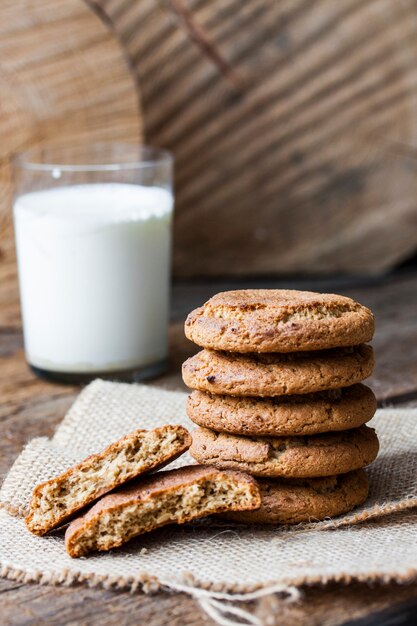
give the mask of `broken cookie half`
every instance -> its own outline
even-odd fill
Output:
[[[252,510],[260,507],[261,500],[258,486],[254,479],[245,474],[231,470],[222,471],[206,466],[188,466],[175,470],[160,472],[139,481],[135,486],[125,487],[103,498],[82,516],[72,521],[65,534],[66,550],[71,557],[80,557],[92,551],[106,551],[119,546],[136,536],[171,523],[182,524],[205,516],[228,511]]]
[[[83,508],[127,481],[163,466],[178,457],[191,446],[191,437],[186,429],[178,425],[166,425],[149,431],[139,430],[125,436],[109,446],[102,452],[92,455],[59,476],[37,486],[34,490],[30,506],[30,512],[26,519],[27,528],[35,534],[42,535],[66,522]]]

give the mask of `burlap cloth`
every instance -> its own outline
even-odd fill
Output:
[[[86,558],[72,560],[65,552],[62,529],[42,539],[28,533],[21,518],[26,512],[34,485],[59,473],[86,456],[101,449],[124,434],[140,427],[150,428],[167,423],[181,423],[192,430],[193,426],[185,414],[185,394],[136,385],[119,384],[96,380],[82,392],[50,440],[44,437],[33,439],[19,456],[4,481],[0,494],[0,564],[2,575],[20,580],[59,583],[85,581],[92,585],[102,584],[109,587],[152,590],[161,587],[188,591],[195,595],[228,598],[228,592],[247,593],[257,591],[262,594],[290,586],[290,591],[303,584],[332,581],[392,581],[405,582],[417,578],[417,510],[412,508],[417,506],[417,409],[381,409],[370,423],[377,430],[381,443],[381,451],[377,460],[369,469],[371,492],[368,502],[355,512],[336,519],[289,529],[236,526],[202,523],[179,527],[171,526],[133,540],[124,548]],[[193,462],[187,454],[173,464],[177,466]]]

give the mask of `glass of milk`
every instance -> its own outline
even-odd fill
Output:
[[[14,219],[26,359],[37,375],[61,381],[78,382],[100,377],[129,380],[138,380],[154,376],[164,370],[167,365],[171,237],[173,206],[172,178],[173,160],[169,152],[150,147],[125,144],[99,144],[81,148],[41,148],[18,155],[14,161],[15,188]]]

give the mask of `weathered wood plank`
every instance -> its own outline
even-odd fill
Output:
[[[193,599],[181,594],[175,595],[164,593],[150,596],[85,588],[81,586],[67,588],[59,587],[44,587],[32,584],[21,584],[11,581],[0,580],[0,610],[4,626],[91,626],[96,623],[105,626],[129,626],[133,623],[154,626],[210,626],[215,623],[200,611]],[[269,626],[340,626],[348,619],[355,619],[411,599],[415,599],[417,595],[417,585],[379,585],[370,587],[366,585],[354,584],[345,586],[331,585],[327,588],[304,588],[302,602],[293,606],[286,606],[274,597],[261,600],[258,606],[249,605],[249,609]]]
[[[164,0],[91,0],[112,22],[129,54],[141,90],[148,141],[174,150],[176,161],[177,214],[175,224],[174,268],[177,276],[242,275],[293,272],[378,272],[393,266],[417,249],[416,207],[417,173],[416,158],[397,148],[398,144],[416,144],[417,54],[417,29],[414,0],[372,0],[316,1],[296,0],[239,2],[235,0]]]
[[[33,584],[17,584],[16,582],[0,580],[0,607],[1,623],[5,626],[51,626],[91,626],[97,624],[104,626],[116,625],[125,626],[148,624],[150,626],[160,626],[164,624],[172,626],[201,626],[205,624],[212,624],[211,620],[205,619],[200,613],[192,599],[183,595],[159,594],[155,596],[147,596],[143,594],[133,594],[94,589],[78,586],[69,588],[40,586]]]

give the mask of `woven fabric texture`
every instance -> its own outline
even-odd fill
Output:
[[[30,442],[17,459],[6,478],[0,492],[0,566],[2,575],[26,580],[68,583],[78,581],[117,587],[153,589],[163,586],[175,589],[182,585],[216,590],[248,592],[254,589],[278,584],[293,585],[334,580],[407,581],[417,578],[417,485],[417,409],[380,409],[370,424],[377,430],[381,443],[381,453],[369,470],[371,493],[366,504],[352,513],[332,520],[289,528],[249,527],[209,521],[180,527],[170,526],[137,538],[120,549],[74,561],[65,553],[62,529],[42,538],[29,534],[21,518],[27,511],[31,493],[35,485],[58,474],[86,456],[100,450],[119,437],[138,428],[150,428],[167,423],[180,423],[192,430],[193,426],[185,414],[185,393],[166,391],[141,385],[130,385],[96,380],[83,391],[51,439],[37,438]],[[187,454],[169,466],[173,467],[193,462]]]

